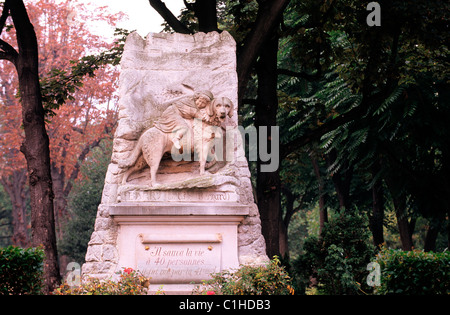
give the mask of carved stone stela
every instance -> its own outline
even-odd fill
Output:
[[[144,39],[134,32],[128,36],[122,57],[119,90],[119,119],[113,145],[113,152],[107,173],[101,202],[83,267],[83,274],[102,278],[111,276],[122,268],[132,267],[151,278],[151,284],[165,286],[174,292],[187,292],[189,283],[199,283],[209,277],[210,273],[237,267],[241,264],[257,264],[267,261],[258,210],[253,199],[249,170],[237,125],[237,84],[235,42],[228,32],[190,35],[151,33]]]
[[[144,276],[152,278],[156,283],[160,282],[171,283],[189,283],[208,278],[211,273],[219,272],[221,259],[221,247],[222,237],[220,233],[213,234],[190,234],[169,235],[161,238],[160,235],[140,235],[140,242],[139,247],[136,251],[136,260],[138,269],[143,270]]]

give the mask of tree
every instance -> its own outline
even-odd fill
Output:
[[[264,77],[265,83],[259,89],[260,94],[266,91],[266,95],[258,95],[256,103],[262,105],[257,107],[255,119],[258,126],[276,126],[276,115],[278,104],[276,92],[276,77],[274,81],[272,72],[274,63],[276,68],[277,45],[276,31],[281,21],[281,16],[289,1],[261,0],[257,1],[238,1],[231,3],[221,1],[219,7],[226,8],[220,12],[234,12],[236,20],[241,19],[240,9],[245,8],[251,12],[245,19],[252,18],[252,27],[241,32],[232,32],[233,36],[238,39],[237,60],[238,86],[238,96],[241,107],[247,84],[256,63],[257,58],[261,56],[257,68],[258,75]],[[265,235],[267,251],[270,257],[281,252],[278,232],[281,225],[281,213],[279,176],[278,171],[267,173],[260,173],[257,178],[258,204],[261,214],[263,234]],[[191,4],[186,2],[188,9],[179,20],[166,8],[162,1],[157,0],[149,2],[176,32],[191,33],[197,28],[189,28],[182,22],[192,9],[195,17],[198,21],[199,31],[205,31],[218,30],[217,21],[227,22],[223,16],[217,18],[218,13],[216,1],[208,1],[215,6],[201,6],[205,1],[198,0]],[[259,54],[266,52],[262,47],[270,42],[271,48],[264,57]],[[236,21],[230,20],[227,24],[229,26]],[[264,112],[269,108],[269,113]]]
[[[341,205],[354,203],[361,190],[354,190],[356,180],[362,176],[362,183],[372,190],[371,228],[374,234],[374,242],[382,244],[383,212],[390,198],[395,198],[397,218],[405,248],[412,248],[411,237],[415,220],[410,215],[444,216],[449,206],[442,203],[436,205],[425,198],[424,192],[437,196],[432,200],[446,200],[442,187],[449,187],[441,177],[446,164],[440,153],[445,147],[447,128],[440,125],[439,133],[432,134],[435,128],[420,128],[424,123],[429,126],[448,116],[445,104],[446,93],[441,89],[448,74],[448,44],[448,18],[441,5],[417,0],[414,4],[394,1],[380,3],[383,10],[381,27],[369,28],[365,22],[367,14],[364,4],[354,1],[292,1],[290,6],[297,14],[297,18],[285,18],[285,28],[293,43],[292,55],[297,57],[295,72],[287,69],[282,72],[294,78],[313,79],[326,70],[339,75],[339,79],[330,80],[316,92],[313,98],[305,98],[298,102],[299,121],[295,124],[298,136],[282,144],[281,157],[286,157],[305,145],[318,142],[329,157],[329,168]],[[428,108],[427,113],[440,112],[439,117],[432,115],[418,116],[417,109],[422,106]],[[359,175],[354,180],[344,173]],[[430,240],[436,231],[430,227]],[[428,79],[422,79],[425,72]],[[305,102],[312,105],[305,108]],[[304,116],[309,108],[313,109]],[[388,191],[395,193],[389,196]]]
[[[358,294],[362,287],[364,293],[371,289],[366,285],[367,271],[367,265],[373,257],[375,253],[374,247],[369,242],[370,233],[366,227],[366,223],[363,217],[356,213],[348,213],[342,212],[332,217],[329,222],[325,224],[322,236],[319,238],[313,235],[305,240],[305,252],[296,259],[293,264],[295,273],[298,281],[304,286],[308,285],[312,277],[317,278],[319,285],[319,290],[325,294],[339,295]]]
[[[261,220],[262,232],[266,239],[266,250],[269,257],[281,254],[283,256],[286,254],[287,246],[282,244],[283,238],[280,238],[280,234],[286,234],[286,228],[283,223],[282,219],[281,204],[281,187],[279,169],[271,172],[262,171],[262,161],[258,158],[257,165],[257,171],[256,192]],[[258,131],[261,126],[277,126],[278,97],[277,94],[277,76],[275,75],[277,67],[278,37],[276,33],[273,33],[273,37],[268,39],[265,45],[265,49],[260,53],[260,57],[256,65],[256,69],[258,82],[257,95],[255,110],[255,125]],[[268,134],[266,139],[262,140],[268,142],[268,147],[272,148],[272,135]],[[258,138],[263,137],[259,133]]]
[[[28,11],[40,39],[39,44],[40,81],[43,97],[43,104],[46,115],[47,127],[50,139],[51,172],[55,197],[54,208],[58,238],[62,236],[62,225],[67,218],[66,199],[79,172],[80,164],[93,147],[97,146],[102,138],[110,137],[116,121],[116,112],[117,96],[115,92],[118,76],[117,69],[106,65],[117,63],[120,52],[119,45],[108,44],[100,37],[91,33],[85,23],[80,21],[67,21],[72,9],[67,3],[57,4],[53,1],[41,1],[28,5]],[[15,180],[17,176],[11,176],[11,172],[21,171],[22,157],[14,147],[19,147],[21,140],[20,118],[15,114],[21,109],[16,99],[16,82],[6,77],[1,78],[9,87],[3,90],[2,100],[5,100],[5,121],[2,129],[3,157],[8,167],[1,170],[2,180],[15,189],[9,191],[26,191],[25,183]],[[100,11],[88,13],[80,4],[77,15],[86,20],[98,19],[114,23],[121,15],[112,16]],[[87,53],[88,48],[90,53],[105,50],[97,55],[82,56]],[[23,208],[16,208],[13,214],[25,212]],[[10,195],[11,200],[16,200],[19,195],[15,193]],[[21,202],[15,201],[18,206],[25,204],[24,197]],[[25,221],[19,229],[25,229],[27,225]],[[103,109],[98,104],[107,104]]]
[[[8,195],[4,190],[3,186],[0,184],[0,247],[6,247],[11,244],[11,240],[13,236],[12,233],[12,220],[11,216],[12,208],[11,203],[8,197]]]
[[[3,29],[7,18],[10,14],[15,27],[18,50],[3,40],[0,40],[0,58],[12,62],[16,68],[19,80],[19,88],[22,106],[22,118],[25,135],[21,150],[27,160],[28,176],[30,188],[31,208],[32,242],[33,246],[43,246],[45,255],[44,270],[45,279],[44,291],[49,292],[57,286],[60,281],[59,268],[57,259],[56,242],[53,208],[53,193],[50,168],[49,138],[45,128],[45,116],[40,89],[38,71],[38,47],[36,35],[33,26],[30,21],[23,1],[17,0],[5,0],[0,18],[0,33]]]
[[[114,68],[102,67],[108,64],[117,64],[121,51],[120,44],[116,45],[107,44],[100,38],[91,34],[85,24],[81,22],[69,25],[67,19],[71,9],[67,2],[57,5],[52,1],[42,1],[29,5],[30,18],[35,25],[34,31],[39,34],[40,56],[40,84],[42,92],[41,100],[44,117],[51,139],[49,146],[51,158],[50,168],[54,191],[54,212],[58,223],[60,238],[62,234],[62,225],[67,216],[66,199],[79,173],[80,165],[92,148],[98,145],[102,139],[111,135],[116,119],[114,85],[117,81],[118,74]],[[20,122],[16,119],[11,119],[2,125],[3,138],[10,141],[0,146],[4,152],[2,157],[6,159],[8,168],[2,169],[2,179],[12,180],[16,188],[8,191],[17,192],[25,188],[23,181],[14,181],[17,176],[11,176],[21,169],[20,156],[14,146],[21,138]],[[2,77],[9,85],[9,89],[3,89],[5,112],[13,118],[18,106],[14,97],[18,90],[14,88],[14,81]],[[100,13],[97,18],[114,23],[120,16],[111,16]],[[90,52],[104,50],[101,54],[81,57],[86,53],[86,47],[90,47]],[[7,10],[2,17],[2,26],[6,24]],[[99,108],[98,104],[108,104],[106,109]],[[9,26],[6,25],[7,33],[5,37],[9,36]],[[95,80],[91,78],[96,74],[100,75]],[[88,83],[84,87],[82,79]],[[22,212],[14,211],[14,215]],[[22,223],[22,228],[27,226]]]
[[[25,184],[27,178],[26,169],[12,171],[14,172],[6,178],[6,176],[0,178],[0,182],[7,194],[10,198],[12,207],[11,211],[12,221],[12,231],[11,240],[14,245],[22,247],[28,247],[30,244],[30,240],[28,230],[28,213],[27,200],[28,190]]]
[[[71,219],[64,224],[65,233],[58,245],[59,252],[63,255],[69,256],[71,260],[79,263],[83,263],[85,258],[87,248],[94,226],[98,206],[101,200],[104,180],[110,160],[112,145],[111,139],[104,139],[100,145],[92,150],[92,154],[83,162],[80,169],[81,175],[79,179],[74,183],[74,187],[71,191],[68,198],[68,208]]]
[[[248,1],[218,2],[217,19],[221,29],[230,30],[238,44],[239,107],[247,103],[257,125],[278,123],[282,131],[286,127],[293,136],[284,138],[280,150],[280,161],[301,155],[299,151],[315,153],[311,162],[320,187],[319,199],[322,227],[327,219],[327,206],[339,211],[367,211],[375,245],[380,245],[384,239],[383,225],[386,210],[394,209],[404,249],[412,249],[412,234],[416,216],[422,215],[429,219],[427,246],[431,248],[441,222],[448,216],[449,206],[444,202],[427,202],[426,194],[434,196],[433,200],[446,200],[448,182],[442,175],[448,169],[447,128],[440,123],[447,116],[448,60],[448,5],[420,0],[406,3],[401,1],[379,1],[382,8],[381,26],[373,27],[366,24],[367,12],[366,4],[353,0],[331,1]],[[280,174],[258,174],[256,183],[261,216],[267,228],[263,229],[269,253],[277,252],[286,226],[280,225],[282,212],[279,206],[283,197],[291,203],[293,194],[286,188],[286,196],[280,197]],[[173,15],[165,21],[176,31],[191,33],[197,31],[196,20],[203,19],[188,8],[178,20]],[[425,122],[418,117],[419,104],[434,114],[426,118],[428,129],[420,127]],[[279,124],[280,107],[291,109],[285,118],[293,124]],[[278,37],[278,56],[274,67],[272,41],[273,37]],[[293,104],[279,106],[280,90],[288,96],[284,98]],[[433,121],[439,122],[440,133],[429,127]],[[291,80],[291,87],[281,88],[286,80]],[[418,90],[421,85],[426,86],[426,92]],[[154,5],[162,1],[149,1]],[[246,86],[254,89],[245,91]]]
[[[0,126],[0,144],[1,152],[0,156],[2,168],[0,170],[0,181],[9,197],[12,205],[12,241],[14,245],[26,247],[32,244],[28,233],[29,220],[29,214],[26,207],[27,201],[29,198],[28,188],[26,184],[27,179],[26,160],[24,156],[20,151],[20,146],[23,141],[24,136],[22,127],[20,128],[22,118],[21,115],[21,105],[16,95],[18,95],[16,69],[12,63],[1,63],[0,66],[2,73],[0,80],[3,87],[0,92],[0,111],[2,114],[2,118]],[[7,33],[5,37],[9,40],[13,40]],[[17,169],[17,165],[22,166]]]
[[[101,9],[94,13],[89,11],[81,5],[76,6],[77,20],[66,21],[75,8],[71,8],[69,0],[60,4],[46,0],[30,6],[40,40],[41,86],[43,90],[44,107],[47,113],[48,127],[50,139],[51,168],[55,197],[54,203],[58,237],[62,237],[62,226],[67,218],[67,198],[73,185],[73,181],[78,177],[81,162],[86,158],[92,148],[96,147],[103,138],[111,136],[117,117],[117,92],[118,70],[110,65],[118,63],[118,46],[114,43],[108,43],[101,37],[92,33],[84,21],[89,20],[101,20],[113,25],[121,18],[121,14],[113,15],[108,14]]]

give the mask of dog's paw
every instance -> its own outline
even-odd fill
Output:
[[[162,184],[158,182],[154,181],[153,180],[150,184],[150,186],[154,188],[157,187],[161,186]]]

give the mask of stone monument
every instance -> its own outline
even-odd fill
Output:
[[[127,38],[122,59],[119,89],[119,120],[114,139],[112,156],[105,180],[101,204],[98,209],[95,225],[88,247],[85,263],[82,268],[83,275],[100,278],[110,277],[123,268],[132,267],[151,279],[150,291],[154,291],[162,285],[165,293],[190,293],[195,284],[209,278],[211,273],[236,268],[241,264],[260,264],[268,261],[265,251],[265,242],[261,232],[259,213],[253,198],[250,176],[237,120],[237,85],[235,40],[226,31],[191,35],[160,33],[150,33],[145,39],[133,32]]]

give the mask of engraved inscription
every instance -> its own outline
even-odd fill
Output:
[[[238,195],[234,193],[230,192],[215,192],[183,191],[126,191],[121,194],[122,196],[121,201],[182,201],[205,202],[217,201],[222,202],[238,202]]]
[[[189,283],[193,282],[198,283],[209,278],[211,273],[220,272],[220,245],[204,243],[202,244],[157,244],[149,246],[145,246],[143,251],[139,249],[137,260],[137,268],[145,277],[149,277],[152,283]]]

